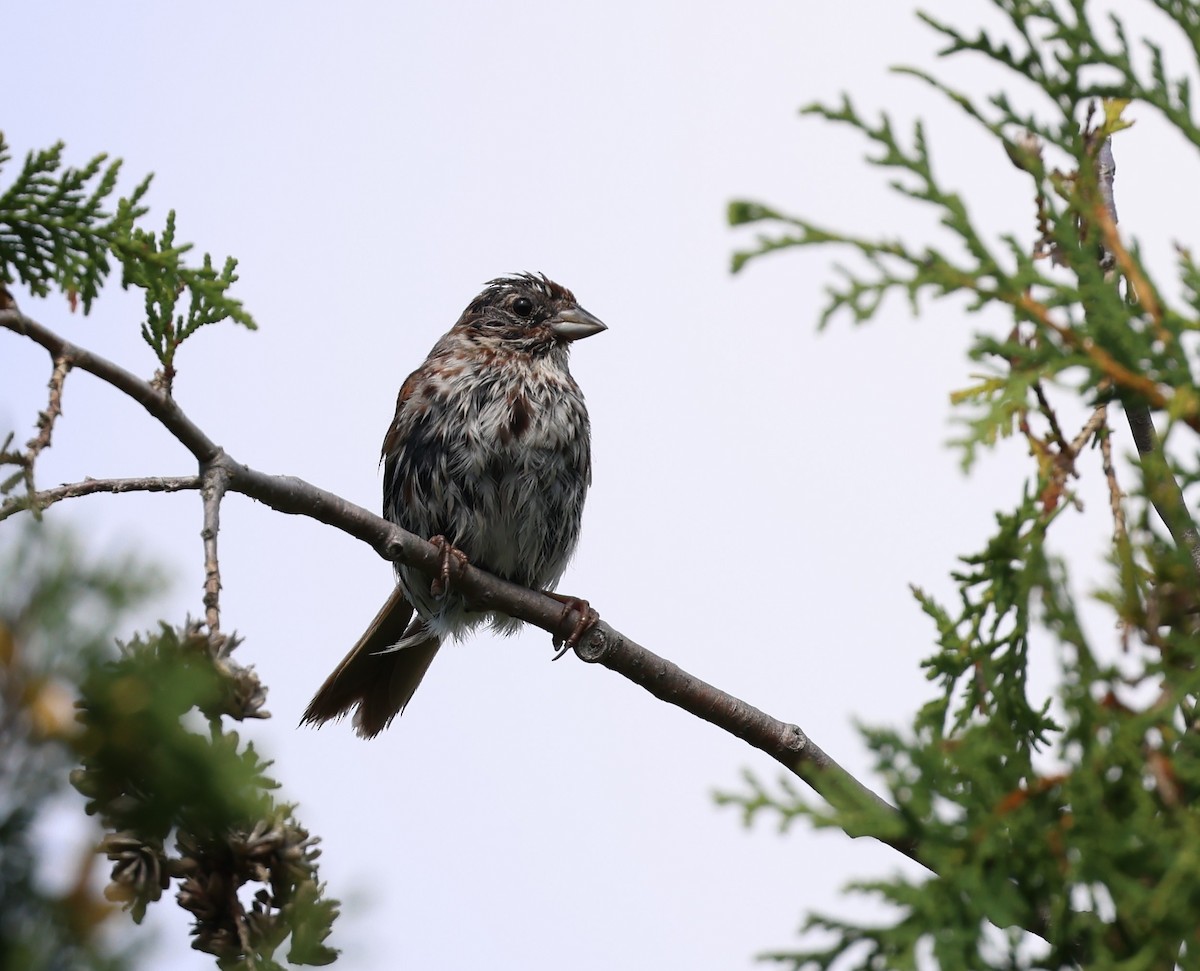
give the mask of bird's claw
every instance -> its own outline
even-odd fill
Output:
[[[556,633],[552,642],[557,651],[552,659],[556,661],[575,648],[584,634],[599,621],[599,614],[587,601],[578,598],[553,595],[563,603],[563,609],[558,625],[560,629],[566,625],[572,613],[577,611],[580,617],[571,628],[569,633],[565,638]]]
[[[455,547],[441,534],[430,538],[429,542],[439,550],[440,560],[438,573],[432,581],[430,587],[431,595],[437,600],[443,600],[450,588],[469,564],[467,556],[460,550]]]

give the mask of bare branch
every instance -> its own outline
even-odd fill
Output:
[[[9,449],[15,434],[10,433],[0,447],[0,464],[17,466],[20,471],[0,484],[0,494],[5,494],[19,482],[24,482],[26,497],[36,491],[34,472],[36,461],[42,451],[50,445],[55,422],[62,413],[62,394],[66,376],[70,369],[70,363],[61,356],[55,356],[52,374],[48,384],[49,396],[46,408],[38,413],[36,435],[28,441],[24,453]],[[6,290],[0,287],[0,306],[15,306]],[[26,506],[34,510],[36,516],[40,511],[37,506],[26,502]]]
[[[103,479],[87,478],[81,481],[39,491],[32,494],[14,497],[0,504],[0,522],[23,510],[31,508],[44,509],[62,500],[101,493],[116,494],[130,492],[172,492],[199,489],[201,484],[198,476],[154,477]]]
[[[1200,535],[1179,485],[1170,467],[1155,428],[1150,407],[1141,400],[1130,400],[1129,394],[1121,394],[1122,405],[1142,463],[1146,493],[1177,545],[1188,551],[1195,571],[1200,575]],[[1106,251],[1112,255],[1127,283],[1130,299],[1143,305],[1149,314],[1161,339],[1165,341],[1172,339],[1162,326],[1163,310],[1157,296],[1122,242],[1117,227],[1117,214],[1113,188],[1116,166],[1107,140],[1096,167],[1101,198],[1095,203],[1093,215],[1102,234]]]
[[[1099,437],[1102,462],[1102,468],[1109,490],[1110,507],[1114,525],[1114,541],[1118,548],[1125,548],[1128,544],[1128,531],[1122,501],[1123,495],[1117,476],[1112,454],[1111,435],[1105,433]],[[1101,406],[1098,410],[1106,417],[1107,406]]]
[[[218,542],[220,511],[220,504],[226,492],[229,474],[219,466],[209,466],[201,475],[201,492],[203,499],[204,524],[201,533],[204,546],[205,562],[204,606],[206,623],[211,634],[219,632],[220,618],[219,595],[221,587],[218,553]]]
[[[55,422],[62,412],[61,402],[64,383],[71,366],[70,362],[60,355],[54,358],[54,368],[48,385],[49,391],[49,399],[46,409],[39,413],[37,422],[38,434],[27,443],[27,466],[31,470],[39,454],[50,445]]]
[[[833,806],[874,821],[874,831],[852,832],[851,836],[871,835],[912,859],[925,865],[918,855],[918,846],[910,839],[887,834],[888,823],[896,823],[896,810],[833,760],[796,725],[779,720],[693,676],[671,662],[638,645],[602,621],[588,631],[574,651],[585,662],[598,663],[636,683],[661,700],[674,705],[718,727],[771,756],[813,788]]]
[[[1077,457],[1094,435],[1105,425],[1107,413],[1107,405],[1100,405],[1093,410],[1092,414],[1068,447],[1073,458]]]
[[[1056,414],[1051,406],[1047,397],[1042,383],[1040,379],[1032,382],[1032,387],[1039,404],[1039,410],[1046,419],[1049,427],[1051,440],[1058,446],[1060,454],[1065,454],[1072,462],[1074,457],[1059,425]]]
[[[150,384],[112,362],[71,343],[15,309],[0,310],[0,327],[28,337],[48,351],[55,359],[62,358],[70,365],[91,373],[128,395],[140,404],[155,418],[202,463],[210,461],[220,450],[183,412],[171,397],[153,388]]]

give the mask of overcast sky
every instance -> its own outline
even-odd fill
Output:
[[[728,256],[749,238],[725,227],[727,201],[748,196],[852,230],[935,239],[930,214],[889,194],[858,137],[796,114],[799,105],[851,90],[865,109],[926,118],[940,174],[963,190],[980,225],[1032,239],[1032,201],[1021,176],[969,121],[915,81],[888,74],[889,64],[932,65],[937,39],[903,2],[548,2],[527,3],[6,4],[7,106],[0,123],[17,156],[62,138],[75,165],[103,150],[126,160],[127,185],[153,171],[153,220],[176,208],[179,237],[240,260],[238,292],[262,329],[215,326],[183,347],[175,395],[191,416],[237,459],[268,472],[295,474],[375,510],[381,485],[376,463],[399,385],[487,280],[510,271],[539,270],[571,288],[610,331],[573,348],[572,367],[592,410],[595,476],[579,551],[560,588],[588,599],[612,625],[691,672],[804,729],[846,766],[877,785],[853,723],[903,725],[931,690],[917,665],[931,649],[932,629],[907,592],[911,581],[947,597],[954,557],[979,548],[997,507],[1015,502],[1025,469],[1022,445],[1012,442],[965,480],[951,451],[950,391],[970,383],[963,351],[973,330],[1007,325],[947,301],[918,322],[896,301],[870,329],[813,326],[837,252],[783,253],[731,278]],[[789,947],[805,912],[869,913],[839,887],[905,865],[891,850],[831,833],[742,828],[737,813],[713,807],[713,789],[737,787],[744,767],[774,779],[773,762],[607,672],[569,659],[552,666],[548,634],[480,635],[442,652],[406,715],[372,744],[344,724],[297,729],[303,706],[388,594],[392,571],[367,548],[327,528],[229,496],[222,511],[223,622],[246,637],[238,656],[264,677],[274,718],[244,731],[271,758],[302,821],[324,839],[321,875],[345,905],[333,937],[345,968],[751,968],[756,951]],[[134,405],[83,373],[72,373],[41,481],[195,471],[186,453]],[[95,497],[56,507],[48,518],[77,525],[97,553],[134,547],[163,566],[174,585],[137,623],[201,613],[200,501],[184,495]],[[1116,145],[1121,222],[1162,266],[1197,223],[1192,161],[1155,117],[1134,111],[1140,123]],[[88,319],[16,293],[24,309],[50,327],[148,377],[154,360],[137,333],[139,300],[112,287]],[[0,430],[31,426],[50,367],[35,347],[0,333]],[[187,949],[185,916],[169,901],[157,906],[158,967],[209,968],[212,960]],[[1108,533],[1103,495],[1093,492],[1088,512],[1062,528],[1087,563]],[[970,28],[991,16],[987,3],[943,0],[925,6]],[[998,76],[969,61],[943,65],[951,80],[985,92]],[[1127,3],[1133,26],[1162,32],[1149,3]]]

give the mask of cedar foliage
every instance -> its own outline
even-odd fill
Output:
[[[1200,470],[1200,409],[1193,332],[1200,330],[1200,271],[1187,249],[1178,248],[1178,288],[1160,286],[1135,245],[1117,229],[1112,148],[1120,144],[1132,105],[1153,107],[1191,146],[1200,149],[1188,78],[1200,68],[1200,7],[1184,0],[1154,0],[1186,40],[1193,59],[1173,74],[1153,37],[1131,41],[1122,16],[1101,17],[1087,1],[992,0],[1008,21],[1002,37],[921,17],[946,42],[941,56],[979,55],[1044,92],[1039,111],[1020,111],[1003,90],[983,97],[953,88],[925,70],[899,69],[936,89],[987,132],[1027,186],[1035,215],[1027,236],[994,235],[974,221],[963,198],[937,176],[922,124],[903,138],[887,114],[872,121],[847,97],[835,106],[811,105],[804,112],[860,132],[896,191],[934,209],[951,242],[944,246],[849,235],[752,201],[731,204],[730,223],[760,228],[755,244],[734,256],[734,271],[768,254],[802,246],[840,247],[855,259],[829,287],[820,320],[877,321],[899,294],[918,312],[930,297],[964,297],[974,331],[970,354],[975,383],[951,396],[965,431],[958,445],[968,472],[980,450],[1017,438],[1028,448],[1029,478],[981,550],[963,556],[953,572],[958,599],[943,604],[914,586],[914,597],[931,621],[937,645],[923,663],[935,691],[906,730],[868,728],[863,735],[920,858],[937,876],[858,880],[851,888],[892,905],[893,921],[871,926],[818,914],[806,921],[817,946],[765,956],[781,965],[799,968],[1200,967],[1200,890],[1200,664],[1200,548],[1192,516]],[[1076,512],[1075,481],[1092,475],[1107,481],[1113,537],[1107,564],[1071,563],[1050,544],[1060,521]],[[795,791],[750,777],[745,791],[720,797],[752,819],[766,813],[849,830],[854,820]],[[1027,679],[1032,652],[1051,652],[1057,668],[1053,693],[1035,696]],[[1103,585],[1086,608],[1071,594],[1070,571],[1101,575]],[[1089,414],[1081,428],[1063,428],[1060,412]],[[1138,457],[1125,468],[1113,455],[1133,443]],[[1084,630],[1080,610],[1106,614]]]
[[[0,820],[0,856],[14,864],[0,878],[0,933],[28,925],[28,934],[11,940],[19,967],[116,966],[119,959],[96,944],[92,926],[103,919],[104,907],[80,884],[78,900],[45,899],[31,882],[37,854],[28,832],[33,812],[61,789],[63,760],[76,762],[69,779],[101,826],[100,849],[112,866],[104,897],[138,920],[174,884],[177,902],[193,916],[193,947],[214,955],[220,968],[265,971],[282,967],[277,951],[293,964],[328,965],[337,955],[325,943],[337,914],[337,901],[326,898],[317,873],[317,841],[297,822],[293,805],[277,801],[268,763],[230,727],[232,722],[265,717],[265,690],[252,670],[232,660],[239,638],[217,633],[188,618],[111,645],[89,628],[55,632],[58,620],[75,616],[73,600],[100,589],[111,603],[125,602],[142,588],[122,579],[129,567],[79,572],[65,555],[46,576],[27,565],[54,548],[52,535],[6,533],[25,600],[0,601],[0,736],[7,733],[6,748],[30,757],[2,761],[0,787],[19,794],[10,821]],[[179,348],[203,326],[228,320],[254,329],[254,320],[228,291],[237,278],[232,257],[218,271],[207,253],[196,266],[188,263],[190,245],[177,242],[174,211],[160,233],[143,228],[147,177],[126,197],[116,197],[120,166],[99,155],[79,170],[63,164],[63,145],[29,154],[0,199],[0,312],[16,309],[8,285],[21,284],[37,296],[59,293],[86,315],[117,264],[123,285],[144,291],[145,318],[140,329],[158,364],[154,385],[169,396]],[[49,444],[70,362],[56,359],[48,404],[37,420],[38,433],[22,449],[14,448],[15,432],[0,442],[0,466],[15,470],[0,479],[0,522],[27,508],[39,516],[34,473],[38,456]],[[38,716],[47,682],[77,693],[78,715],[44,738]],[[35,909],[43,925],[57,919],[70,933],[44,934],[24,916]],[[11,159],[0,135],[0,166]],[[5,880],[19,892],[3,892]]]

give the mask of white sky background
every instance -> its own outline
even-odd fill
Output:
[[[295,474],[375,510],[379,504],[378,453],[400,383],[490,277],[539,269],[570,288],[611,330],[574,348],[573,369],[592,409],[595,475],[580,549],[560,588],[588,598],[612,625],[695,674],[806,730],[829,752],[874,785],[853,721],[902,725],[930,692],[918,667],[933,633],[906,589],[910,580],[947,595],[954,556],[978,549],[996,510],[1017,498],[1024,448],[1014,442],[965,480],[951,451],[948,391],[969,384],[963,350],[973,327],[1005,327],[947,302],[916,323],[899,300],[868,330],[813,328],[836,252],[785,253],[730,277],[729,253],[749,238],[725,227],[726,202],[748,196],[845,228],[930,239],[930,214],[889,194],[853,134],[795,115],[797,106],[851,89],[863,109],[925,116],[941,174],[963,189],[981,226],[1032,236],[1032,201],[1023,178],[964,116],[888,64],[932,65],[936,39],[903,4],[888,1],[604,3],[247,4],[7,4],[5,132],[17,156],[64,138],[74,165],[103,150],[126,160],[127,184],[153,170],[153,222],[177,208],[179,238],[241,261],[237,291],[262,328],[255,334],[222,324],[182,348],[177,400],[231,455],[264,471]],[[238,656],[269,684],[272,721],[245,726],[324,847],[321,875],[345,906],[332,941],[351,968],[751,968],[756,951],[788,947],[805,912],[870,913],[838,893],[843,882],[905,865],[890,849],[828,833],[742,829],[737,813],[712,806],[714,788],[737,788],[743,766],[774,779],[774,762],[600,668],[569,659],[551,666],[549,636],[534,630],[505,641],[486,633],[443,651],[407,714],[370,745],[343,723],[317,731],[295,728],[305,703],[387,596],[392,571],[367,548],[325,527],[230,496],[222,509],[223,622],[246,637]],[[134,405],[83,373],[73,373],[40,481],[194,471],[188,455]],[[201,612],[200,501],[184,495],[94,497],[55,507],[48,519],[77,525],[98,553],[133,547],[158,560],[176,583],[138,622]],[[1182,142],[1146,111],[1116,146],[1121,223],[1159,260],[1198,223],[1195,199],[1173,193]],[[112,287],[88,319],[16,293],[27,313],[147,377],[154,359],[137,334],[139,300]],[[0,428],[26,428],[45,399],[46,355],[11,335],[0,335]],[[187,949],[184,916],[169,900],[156,907],[157,967],[208,968],[212,959]],[[1099,550],[1108,529],[1103,494],[1092,491],[1088,515],[1066,529],[1079,551]],[[997,79],[976,60],[942,64],[944,75],[982,92]],[[944,1],[925,5],[964,26],[991,16],[988,4]],[[1148,3],[1128,3],[1130,26],[1163,32]]]

